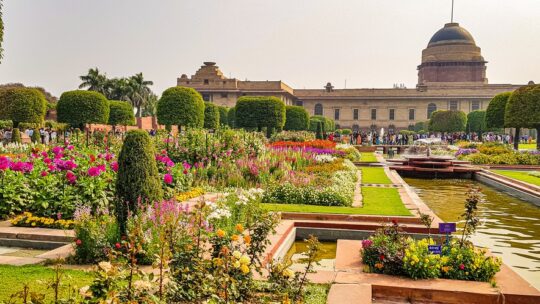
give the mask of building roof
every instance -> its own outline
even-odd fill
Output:
[[[431,46],[443,44],[470,44],[475,45],[475,41],[471,34],[457,23],[447,23],[443,28],[439,30],[434,34],[429,42],[428,47]]]

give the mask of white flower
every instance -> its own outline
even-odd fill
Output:
[[[90,287],[89,286],[85,286],[79,289],[79,294],[84,298],[91,297],[92,295],[92,294],[89,290]]]
[[[321,163],[328,163],[332,162],[336,160],[336,157],[332,156],[328,154],[318,154],[320,155],[316,155],[315,158],[316,162]]]
[[[134,282],[133,285],[135,289],[145,290],[149,290],[152,289],[153,286],[152,286],[151,282],[143,280],[138,280]]]
[[[109,272],[110,272],[112,268],[112,264],[109,262],[104,261],[99,263],[98,264],[99,268],[100,268],[104,271],[108,273]]]

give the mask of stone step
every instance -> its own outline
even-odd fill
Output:
[[[66,242],[43,241],[41,240],[17,239],[11,238],[0,238],[0,246],[11,247],[29,248],[34,249],[42,249],[46,250],[55,249],[62,246],[66,245]]]
[[[327,300],[327,304],[372,304],[372,298],[371,285],[367,284],[333,284],[330,289]]]
[[[61,242],[65,243],[72,242],[75,234],[73,230],[66,230],[56,229],[40,228],[18,227],[10,226],[6,227],[4,226],[0,226],[0,238],[7,239],[18,239],[40,241]]]

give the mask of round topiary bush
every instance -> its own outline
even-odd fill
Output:
[[[216,129],[219,127],[220,121],[220,113],[219,109],[215,104],[208,102],[205,103],[204,122],[204,128],[209,129]]]
[[[47,103],[44,95],[38,90],[33,88],[19,87],[12,87],[8,88],[0,89],[0,119],[7,119],[12,120],[15,126],[22,122],[39,124],[43,122],[46,113]]]
[[[540,134],[540,85],[528,85],[519,88],[512,93],[506,104],[504,120],[506,127],[511,127],[516,128],[515,138],[519,138],[519,128],[532,128],[536,129],[538,134]],[[540,150],[540,140],[537,140],[537,150]],[[516,150],[518,147],[517,140],[516,139],[515,144]]]
[[[331,132],[335,130],[335,121],[324,116],[317,115],[310,117],[310,125],[309,130],[313,132],[317,132],[317,122],[322,122],[323,126],[323,132]]]
[[[284,130],[291,131],[296,131],[307,130],[309,127],[309,115],[307,111],[303,107],[299,106],[286,106],[286,119],[285,123]]]
[[[77,91],[69,91],[62,94],[57,104],[57,117],[59,122],[66,123],[75,128],[85,129],[84,128],[86,124],[107,124],[108,122],[110,109],[109,106],[109,101],[101,94],[97,92],[91,91],[75,90]]]
[[[22,143],[22,141],[20,131],[18,128],[14,128],[12,131],[12,135],[11,140],[12,143],[16,143],[18,144]]]
[[[162,187],[155,158],[155,151],[149,135],[145,130],[132,130],[127,133],[121,150],[118,159],[118,167],[116,185],[116,213],[122,232],[125,232],[125,225],[127,220],[128,212],[137,213],[137,206],[139,202],[143,204],[149,203],[161,200],[163,195]]]
[[[467,125],[466,129],[468,133],[469,132],[481,133],[487,130],[485,122],[486,121],[485,119],[486,111],[482,111],[478,110],[477,111],[473,111],[467,114]]]
[[[109,117],[108,124],[114,126],[121,125],[125,126],[130,125],[135,125],[135,118],[133,108],[128,102],[120,101],[110,101],[110,112]]]
[[[465,113],[461,111],[443,110],[440,110],[433,112],[429,122],[429,130],[435,132],[460,132],[465,131],[467,121],[467,117]]]
[[[157,115],[158,123],[162,125],[177,125],[180,129],[183,126],[198,128],[203,127],[204,123],[204,117],[205,105],[201,95],[195,90],[191,88],[179,87],[173,87],[164,91],[157,105]]]
[[[228,113],[229,109],[227,107],[223,106],[218,106],[220,120],[220,124],[221,126],[225,126],[228,125]]]
[[[486,129],[492,130],[504,128],[504,118],[506,105],[508,100],[512,93],[510,92],[504,92],[506,93],[501,93],[493,97],[488,106],[486,110],[485,118],[486,124]]]
[[[285,123],[285,104],[279,98],[271,96],[268,97],[264,96],[259,97],[255,96],[244,96],[239,98],[236,105],[236,126],[248,129],[256,129],[260,131],[265,127],[267,131],[267,137],[270,137],[272,133],[275,129],[282,129]]]

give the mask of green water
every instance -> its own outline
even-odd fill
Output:
[[[472,187],[479,187],[485,201],[479,207],[479,215],[481,219],[481,223],[476,232],[471,239],[475,245],[488,248],[496,255],[502,257],[504,263],[510,266],[536,288],[540,290],[540,208],[531,203],[526,202],[475,181],[460,179],[442,179],[436,180],[405,178],[406,182],[415,190],[420,197],[442,220],[450,222],[457,222],[460,227],[460,216],[464,210],[464,203],[467,191]]]
[[[321,250],[315,261],[319,264],[314,266],[314,270],[328,270],[333,271],[335,262],[336,255],[337,243],[335,242],[321,242]],[[301,271],[306,266],[307,260],[305,255],[308,250],[306,242],[302,241],[295,241],[285,256],[285,260],[290,260],[292,264],[291,268],[294,270]]]

